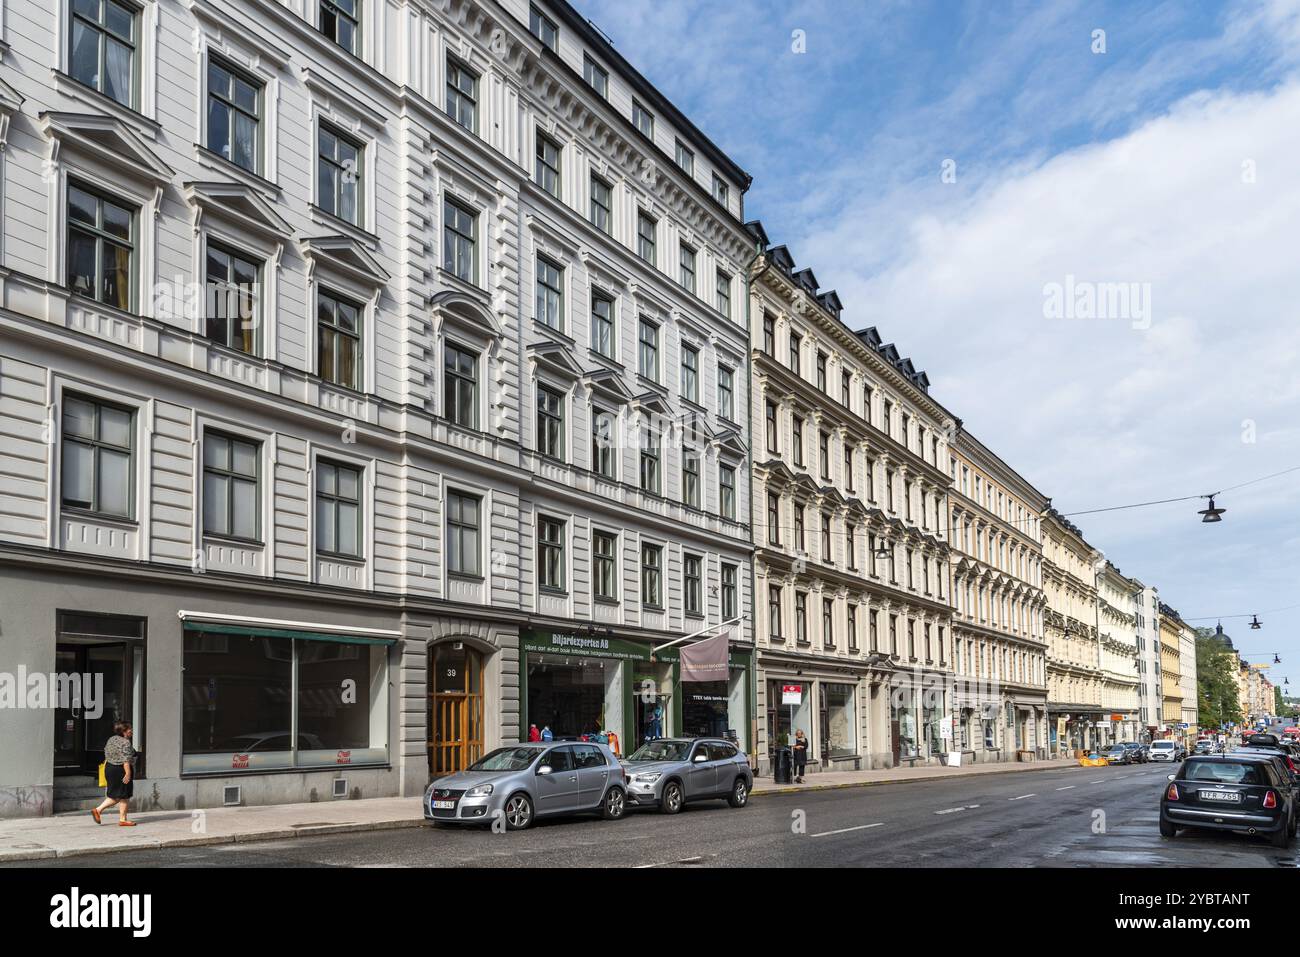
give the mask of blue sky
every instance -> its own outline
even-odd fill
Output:
[[[1065,512],[1215,491],[1300,464],[1300,62],[1300,1],[1170,3],[851,2],[843,0],[573,0],[638,68],[755,177],[746,210],[844,300],[850,326],[876,325],[932,377],[932,394]],[[1087,537],[1126,573],[1158,586],[1164,599],[1188,618],[1259,612],[1266,628],[1251,633],[1240,618],[1223,623],[1252,661],[1279,650],[1285,662],[1272,673],[1300,678],[1300,608],[1271,611],[1300,603],[1300,472],[1222,496],[1224,523],[1202,527],[1195,502],[1077,518]],[[1149,289],[1148,318],[1070,319],[1045,316],[1046,289],[1071,278]],[[806,37],[806,54],[791,50],[796,29]],[[955,183],[940,177],[946,159],[955,163]],[[1105,52],[1094,52],[1095,30],[1104,30]]]

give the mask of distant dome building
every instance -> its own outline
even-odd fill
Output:
[[[1217,624],[1215,635],[1215,638],[1225,643],[1228,648],[1235,651],[1235,648],[1230,637],[1224,632],[1221,622]]]

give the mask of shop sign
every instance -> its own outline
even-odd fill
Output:
[[[783,706],[797,706],[802,703],[803,693],[803,686],[798,684],[788,685],[783,684],[781,688]]]
[[[522,651],[527,652],[555,654],[566,654],[581,657],[624,659],[650,661],[650,650],[648,646],[629,641],[599,636],[525,631],[522,636]]]
[[[1121,714],[1112,714],[1109,719],[1113,722],[1121,722],[1125,720],[1125,716]]]
[[[952,716],[945,716],[940,723],[940,736],[942,740],[951,741],[953,737],[953,724],[954,720]]]

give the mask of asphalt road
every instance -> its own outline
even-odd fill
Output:
[[[950,867],[1300,867],[1300,844],[1278,851],[1259,838],[1182,831],[1176,839],[1161,839],[1157,827],[1159,794],[1172,767],[1163,763],[1128,767],[1068,768],[911,783],[754,797],[747,808],[735,811],[719,801],[690,807],[673,818],[638,809],[620,823],[581,818],[539,823],[530,831],[502,834],[476,829],[430,827],[300,838],[272,842],[139,851],[23,863],[20,867],[537,867],[784,867]]]

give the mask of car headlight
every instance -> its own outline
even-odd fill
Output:
[[[484,784],[469,789],[466,793],[465,797],[477,797],[490,795],[493,791],[493,785],[489,784]]]
[[[659,780],[662,776],[662,772],[650,772],[641,774],[635,776],[635,780],[641,783],[653,783]]]

